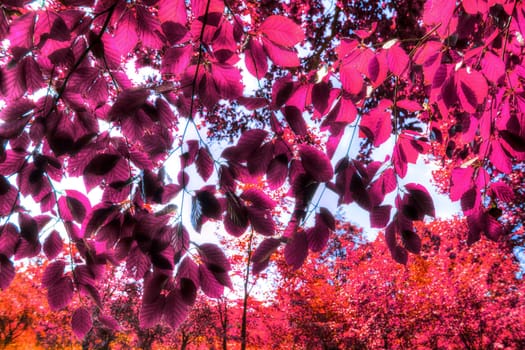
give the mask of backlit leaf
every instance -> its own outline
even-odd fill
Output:
[[[298,25],[290,19],[286,17],[278,15],[274,15],[269,17],[264,21],[259,30],[273,42],[278,45],[286,47],[291,47],[303,41],[305,37],[303,32],[299,25]]]

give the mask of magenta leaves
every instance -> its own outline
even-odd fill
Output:
[[[469,244],[483,237],[500,242],[522,221],[522,174],[525,149],[523,42],[525,17],[522,3],[506,1],[428,1],[413,12],[413,22],[400,19],[405,2],[387,2],[361,18],[362,4],[332,9],[296,1],[257,6],[253,2],[193,1],[75,1],[46,2],[41,8],[24,1],[7,1],[0,6],[0,38],[5,44],[1,49],[0,78],[0,289],[6,289],[14,278],[16,259],[40,257],[47,259],[43,282],[51,309],[58,310],[80,301],[73,314],[72,329],[79,338],[85,337],[97,320],[103,323],[104,307],[99,290],[109,266],[124,266],[122,273],[142,286],[143,298],[139,314],[140,326],[147,327],[163,322],[175,328],[182,323],[200,290],[211,297],[220,297],[225,288],[234,288],[229,276],[232,265],[221,248],[210,243],[190,244],[192,233],[205,232],[215,223],[234,238],[250,234],[259,242],[252,255],[253,273],[263,272],[282,245],[285,262],[299,269],[310,252],[322,252],[337,229],[334,217],[352,203],[367,211],[371,227],[385,229],[386,242],[395,261],[404,263],[422,247],[413,223],[435,216],[436,210],[428,188],[406,180],[416,165],[428,161],[437,165],[436,183],[454,201],[458,201],[469,225]],[[107,314],[106,327],[118,328]],[[387,153],[379,162],[375,151]]]

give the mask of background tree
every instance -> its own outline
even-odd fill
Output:
[[[278,289],[279,306],[290,322],[289,330],[299,348],[433,348],[453,348],[482,349],[494,345],[513,348],[521,348],[525,324],[519,317],[524,311],[518,302],[523,296],[524,289],[523,280],[516,277],[519,267],[510,249],[487,241],[468,247],[465,235],[469,228],[465,220],[455,219],[418,225],[416,229],[422,240],[421,255],[412,257],[405,266],[388,264],[387,249],[381,234],[375,242],[362,242],[356,230],[338,232],[325,252],[307,261],[302,269],[294,271],[282,263],[278,264],[284,280],[278,284],[289,287]]]

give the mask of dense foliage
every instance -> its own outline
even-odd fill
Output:
[[[467,225],[464,239],[470,244],[489,239],[509,247],[520,242],[523,226],[523,161],[525,157],[524,79],[525,11],[523,2],[506,0],[336,1],[136,0],[5,0],[0,6],[0,89],[2,97],[0,116],[0,289],[6,290],[15,278],[15,260],[47,256],[42,281],[51,311],[75,305],[71,318],[73,333],[83,339],[98,322],[115,331],[117,327],[101,292],[114,266],[125,266],[121,278],[138,281],[137,293],[143,297],[137,316],[141,329],[163,323],[177,329],[187,317],[200,291],[213,298],[221,297],[225,287],[233,288],[229,273],[233,265],[218,244],[195,242],[194,234],[215,229],[214,221],[235,239],[249,236],[247,275],[264,271],[281,250],[287,264],[298,270],[311,253],[322,252],[336,229],[335,213],[353,202],[368,212],[372,228],[384,228],[384,242],[394,260],[405,265],[423,249],[424,237],[416,228],[420,221],[436,215],[432,197],[423,185],[406,181],[407,174],[423,155],[441,167],[436,173],[441,190],[460,203]],[[378,148],[389,154],[384,160],[373,156]]]

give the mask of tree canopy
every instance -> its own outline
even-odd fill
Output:
[[[395,264],[418,260],[426,239],[416,227],[436,214],[433,198],[424,184],[406,181],[407,174],[424,161],[435,164],[435,178],[440,190],[459,203],[467,225],[462,238],[471,246],[487,240],[500,243],[492,248],[503,254],[521,243],[523,231],[523,175],[525,155],[524,81],[525,11],[523,2],[504,0],[350,1],[152,0],[4,0],[0,6],[0,204],[0,290],[8,289],[15,277],[15,261],[46,255],[42,280],[50,310],[61,310],[74,303],[71,320],[73,332],[82,339],[97,321],[115,327],[100,289],[114,266],[123,266],[122,278],[138,281],[142,299],[138,313],[139,326],[147,328],[162,322],[176,329],[184,322],[201,291],[214,299],[233,286],[230,276],[233,264],[218,244],[196,242],[196,233],[222,229],[234,240],[250,237],[246,248],[249,265],[246,275],[261,273],[280,255],[291,268],[299,269],[311,254],[324,251],[340,224],[341,215],[352,202],[368,212],[371,227],[384,230],[384,242]],[[388,154],[382,160],[373,155],[378,149]]]

